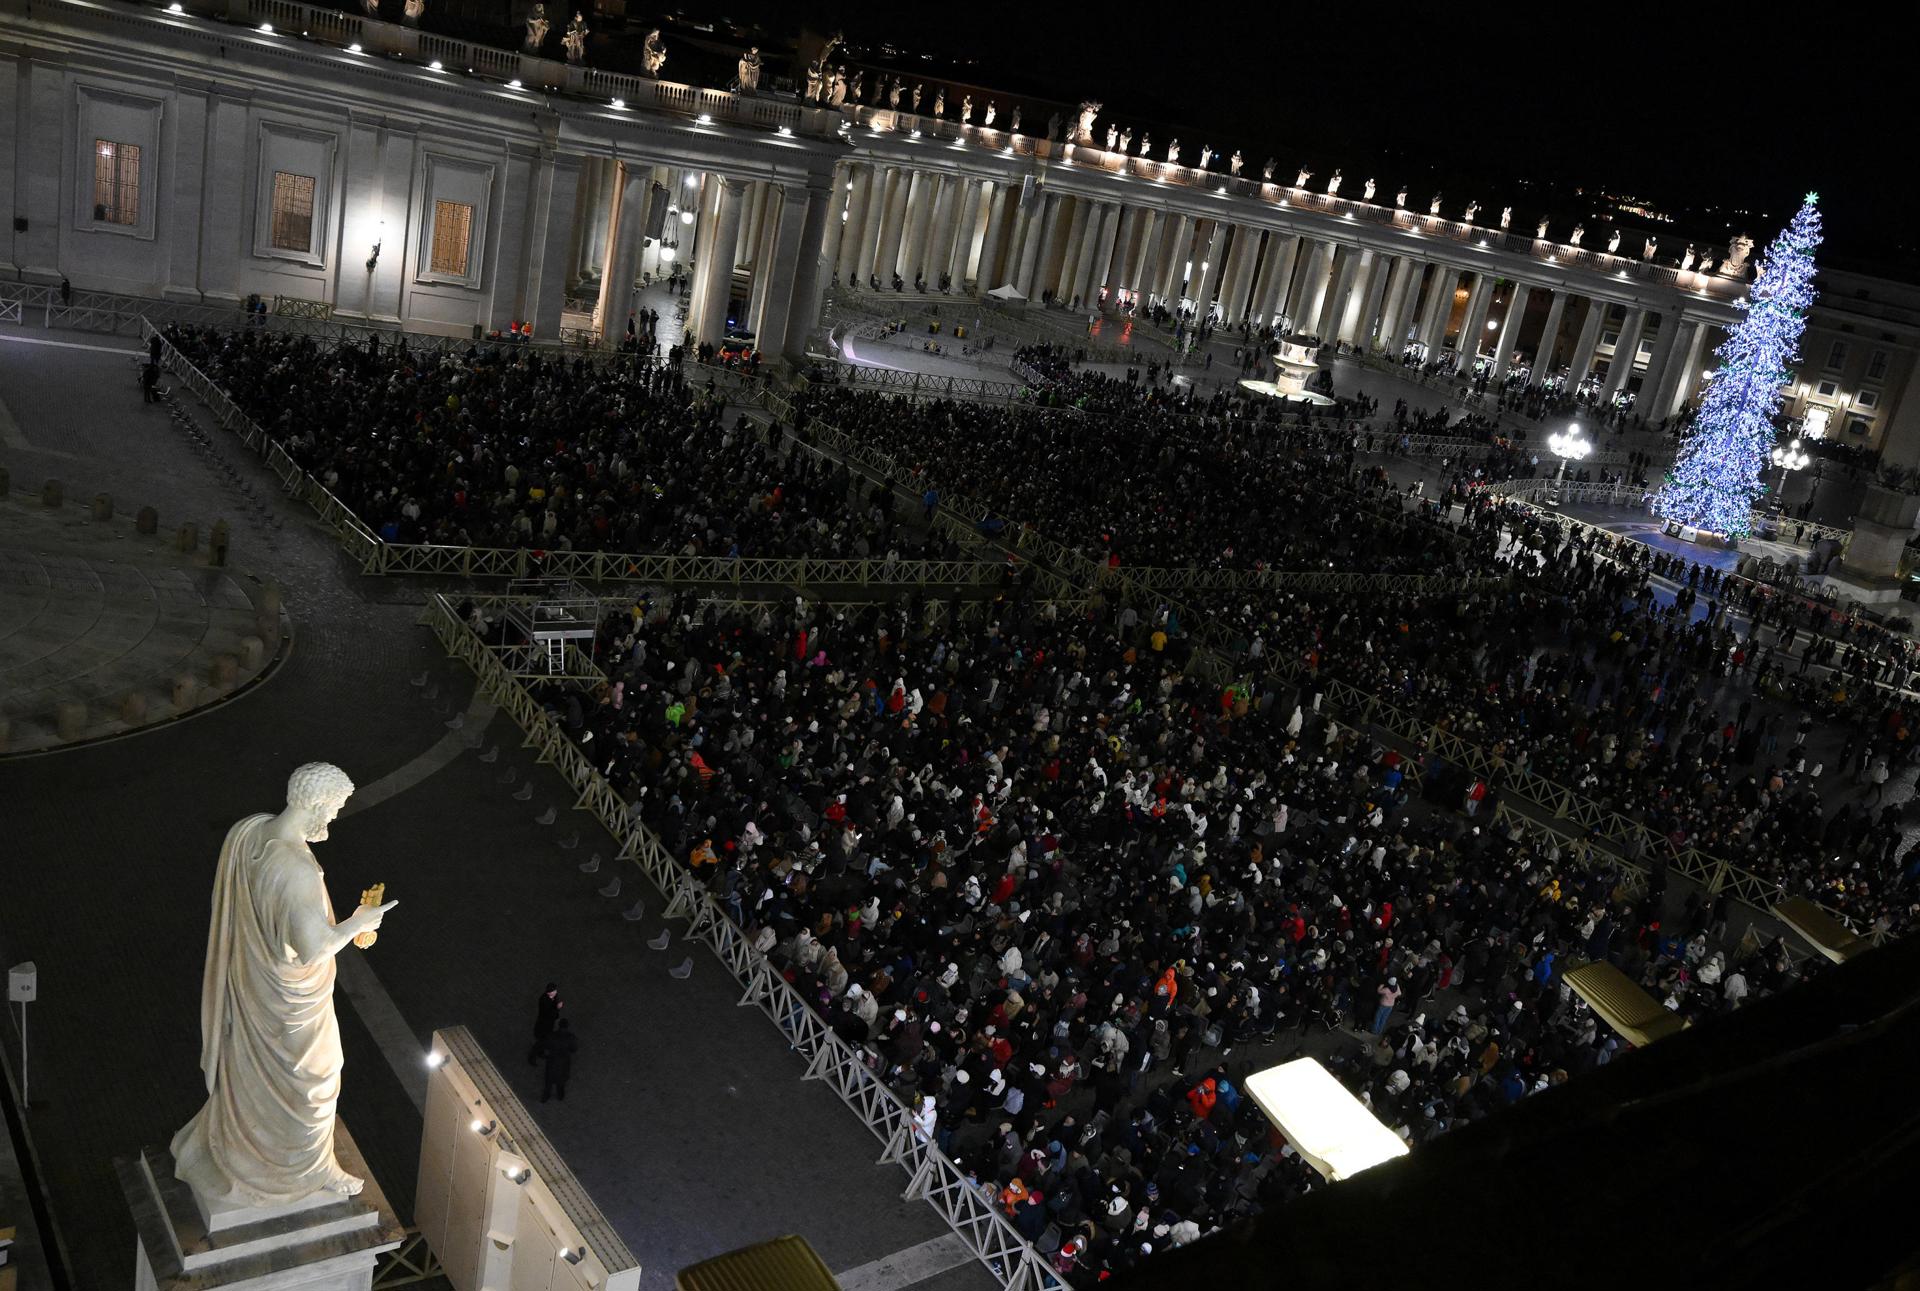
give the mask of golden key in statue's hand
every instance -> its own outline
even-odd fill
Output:
[[[385,900],[385,885],[382,881],[363,891],[360,902],[361,907],[379,907]],[[378,933],[375,929],[357,934],[353,939],[353,944],[363,950],[371,947],[377,941]]]

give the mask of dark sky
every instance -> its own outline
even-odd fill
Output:
[[[1906,168],[1915,164],[1914,69],[1895,67],[1900,42],[1884,23],[1858,21],[1840,6],[1798,9],[1791,23],[1766,19],[1764,12],[1692,5],[1525,7],[1329,3],[1156,5],[954,4],[947,0],[894,0],[886,5],[800,0],[779,6],[775,25],[840,26],[853,41],[889,40],[930,54],[978,58],[977,80],[1062,99],[1099,98],[1109,118],[1178,125],[1190,159],[1200,144],[1245,151],[1251,168],[1271,152],[1287,175],[1303,163],[1325,176],[1337,164],[1353,184],[1374,173],[1386,193],[1405,180],[1422,203],[1439,187],[1452,203],[1474,197],[1493,210],[1510,200],[1520,218],[1561,203],[1515,181],[1629,191],[1666,206],[1716,207],[1764,244],[1809,188],[1822,192],[1830,260],[1911,276],[1920,248]]]

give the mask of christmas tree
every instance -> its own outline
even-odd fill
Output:
[[[1694,423],[1655,501],[1656,512],[1669,520],[1732,537],[1744,536],[1750,530],[1753,501],[1764,491],[1761,478],[1776,438],[1775,421],[1815,293],[1813,255],[1822,238],[1816,193],[1809,193],[1797,214],[1766,251],[1748,298],[1736,304],[1746,314],[1715,353],[1721,364],[1708,385]]]

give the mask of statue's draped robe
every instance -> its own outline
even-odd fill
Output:
[[[330,954],[310,966],[299,963],[289,940],[295,911],[318,908],[334,921],[322,870],[306,847],[267,837],[268,815],[255,815],[234,825],[223,845],[216,877],[202,997],[202,1066],[209,1097],[203,1108],[171,1141],[178,1176],[203,1196],[249,1206],[267,1206],[302,1199],[341,1177],[334,1155],[334,1127],[343,1055],[332,998],[336,967]]]

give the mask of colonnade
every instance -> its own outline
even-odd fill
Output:
[[[597,312],[603,332],[618,332],[632,308],[632,284],[640,275],[690,271],[693,291],[686,325],[696,342],[720,343],[731,329],[749,331],[763,354],[802,353],[825,285],[985,292],[998,288],[1088,313],[1134,304],[1190,310],[1228,328],[1269,325],[1397,359],[1414,346],[1423,358],[1453,350],[1462,371],[1485,359],[1498,382],[1524,364],[1530,386],[1556,375],[1575,387],[1588,379],[1609,336],[1613,343],[1598,393],[1612,399],[1639,373],[1638,408],[1652,419],[1669,415],[1695,388],[1713,321],[1688,314],[1676,292],[1671,307],[1619,301],[1625,317],[1609,329],[1609,299],[1449,262],[1425,248],[1405,251],[1064,190],[1035,174],[1001,178],[876,161],[843,160],[828,177],[779,182],[598,158],[580,166],[569,264],[574,280],[599,281]],[[1649,361],[1638,364],[1641,341],[1649,342]]]

